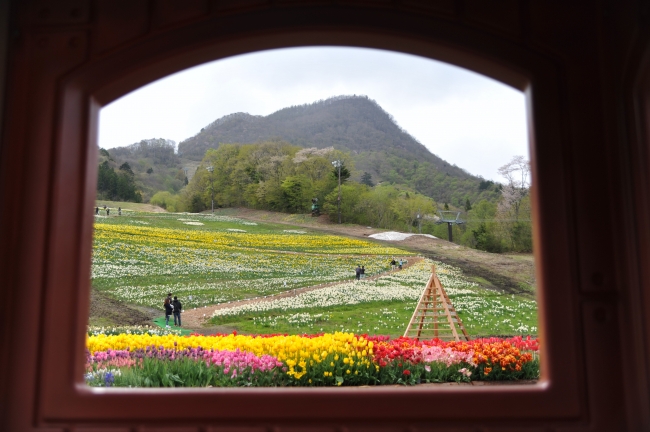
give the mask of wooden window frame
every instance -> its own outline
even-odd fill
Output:
[[[591,165],[573,157],[575,148],[587,149],[586,142],[574,143],[575,129],[586,132],[567,100],[567,78],[572,72],[572,60],[542,46],[526,46],[527,31],[486,31],[485,23],[465,21],[464,9],[454,8],[426,15],[415,9],[333,4],[266,6],[239,13],[198,7],[194,18],[146,31],[129,42],[119,42],[98,52],[102,15],[81,0],[61,1],[61,5],[82,4],[63,18],[34,1],[14,13],[25,36],[12,49],[4,143],[3,158],[22,162],[18,168],[3,162],[1,192],[5,207],[14,210],[3,215],[1,236],[6,246],[0,250],[0,264],[7,284],[17,284],[22,289],[10,291],[11,314],[2,318],[5,325],[19,314],[29,317],[23,326],[11,326],[3,349],[21,349],[21,354],[2,355],[0,366],[12,371],[1,376],[12,395],[2,409],[9,415],[9,427],[52,428],[149,425],[198,428],[290,426],[429,428],[436,427],[473,428],[476,424],[499,427],[546,426],[575,429],[603,419],[619,419],[625,403],[621,397],[607,405],[602,399],[607,391],[623,395],[623,383],[597,373],[601,368],[621,369],[618,355],[604,355],[612,340],[619,340],[618,311],[610,286],[616,282],[609,272],[598,266],[608,254],[590,250],[594,236],[584,228],[583,195],[586,187],[580,179],[596,180],[600,162]],[[542,378],[534,385],[351,388],[159,389],[90,389],[82,381],[89,297],[93,220],[91,210],[95,205],[98,112],[102,106],[139,87],[174,72],[212,60],[273,48],[326,45],[377,48],[417,55],[465,67],[524,91],[527,97],[533,184],[532,196],[541,340]],[[45,26],[37,23],[43,19],[64,20]],[[611,415],[597,409],[607,406],[615,413]],[[199,0],[188,3],[187,9],[204,3]],[[21,170],[31,161],[29,176]]]

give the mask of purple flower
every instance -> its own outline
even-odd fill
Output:
[[[107,372],[105,375],[104,380],[105,378],[105,386],[107,387],[111,387],[114,381],[114,376],[112,372]]]

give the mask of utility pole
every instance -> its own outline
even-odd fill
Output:
[[[210,180],[211,190],[212,210],[212,214],[214,214],[214,197],[213,178],[213,174],[214,168],[213,166],[209,166],[206,168],[210,173]]]
[[[335,168],[338,168],[338,201],[337,199],[338,205],[338,223],[341,224],[341,170],[342,162],[341,160],[337,160],[332,162]]]

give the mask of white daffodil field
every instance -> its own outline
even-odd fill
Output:
[[[475,335],[528,335],[537,333],[537,308],[536,301],[504,295],[482,289],[475,283],[467,280],[457,268],[426,259],[404,270],[371,280],[352,281],[271,301],[254,303],[216,310],[212,316],[212,323],[234,325],[242,330],[250,332],[261,332],[260,327],[272,333],[297,332],[307,333],[340,331],[357,333],[398,335],[403,333],[430,274],[431,264],[435,264],[441,281],[470,334]]]

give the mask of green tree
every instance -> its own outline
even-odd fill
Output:
[[[350,170],[346,167],[344,163],[343,163],[340,168],[340,181],[342,185],[344,183],[350,178],[351,174]],[[339,169],[338,167],[334,167],[331,171],[331,175],[333,179],[335,179],[338,183],[339,177]]]
[[[360,221],[359,217],[358,206],[360,199],[367,190],[367,186],[353,182],[341,185],[341,207],[342,222],[347,223],[357,223]],[[328,214],[330,219],[334,222],[338,221],[338,190],[336,189],[325,197],[323,208],[324,212]]]
[[[126,169],[121,169],[118,175],[108,161],[105,161],[99,165],[97,187],[98,197],[101,199],[118,200],[123,201],[138,202],[142,202],[142,196],[135,186],[133,173]]]
[[[359,197],[359,201],[357,205],[358,213],[365,215],[367,219],[367,224],[379,228],[390,228],[394,227],[398,220],[398,216],[395,212],[395,207],[391,204],[396,200],[400,193],[398,189],[392,185],[385,185],[381,184],[371,189]]]
[[[150,204],[157,205],[171,212],[179,212],[184,210],[179,195],[175,195],[167,191],[159,191],[149,200]]]
[[[467,221],[464,232],[461,237],[461,244],[474,248],[491,252],[501,252],[503,249],[499,226],[495,219],[497,211],[497,204],[486,200],[481,200],[473,206],[473,207],[467,214]]]
[[[132,176],[134,175],[133,169],[132,171],[130,164],[128,162],[124,162],[119,168],[120,171],[124,171]]]
[[[361,177],[361,183],[366,185],[373,188],[374,184],[372,181],[372,176],[370,173],[366,172],[365,171]]]
[[[287,210],[295,212],[301,212],[305,211],[309,199],[305,197],[309,195],[308,179],[298,176],[290,176],[285,178],[281,185],[282,192],[285,202],[285,206]]]
[[[422,219],[425,214],[433,214],[435,211],[435,206],[433,200],[420,194],[409,195],[408,192],[397,199],[393,200],[393,210],[398,217],[408,229],[411,233],[414,226],[417,226],[418,221]]]
[[[206,206],[201,196],[197,194],[196,194],[191,197],[190,211],[194,213],[198,213],[206,209]]]

